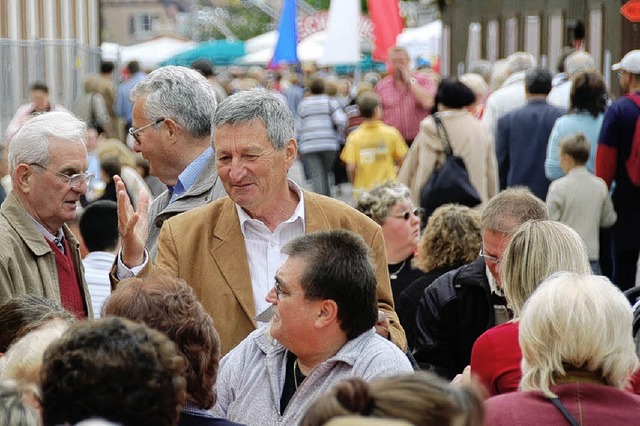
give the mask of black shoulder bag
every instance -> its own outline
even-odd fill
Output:
[[[481,199],[477,191],[471,183],[469,177],[465,164],[462,158],[454,155],[452,151],[447,132],[437,115],[433,115],[437,128],[439,136],[444,146],[446,158],[443,164],[432,172],[422,189],[420,195],[420,204],[424,211],[423,221],[426,220],[433,212],[439,206],[450,203],[456,203],[471,207],[476,206],[481,203]]]
[[[580,426],[578,422],[566,408],[558,398],[549,398],[551,401],[562,414],[566,419],[571,426]]]

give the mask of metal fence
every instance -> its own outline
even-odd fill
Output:
[[[49,87],[50,98],[53,103],[59,104],[69,109],[73,108],[74,102],[82,90],[81,84],[85,76],[99,71],[100,57],[100,49],[81,45],[75,40],[18,40],[0,39],[0,140],[4,139],[4,134],[7,126],[18,106],[29,101],[29,85],[35,81],[45,81]]]

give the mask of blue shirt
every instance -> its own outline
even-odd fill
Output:
[[[138,72],[132,76],[129,80],[122,82],[119,86],[114,106],[114,110],[117,116],[120,117],[130,123],[132,122],[132,110],[133,106],[129,99],[129,93],[134,86],[145,78],[145,74],[142,72]]]
[[[545,171],[546,177],[550,180],[554,180],[566,175],[560,167],[559,154],[558,150],[560,141],[564,138],[580,132],[584,133],[591,147],[590,154],[586,167],[592,173],[594,173],[598,139],[604,118],[604,113],[599,114],[595,119],[589,112],[577,112],[579,113],[565,115],[557,119],[550,135],[548,143],[545,164]]]
[[[210,146],[187,166],[178,177],[176,185],[168,188],[172,193],[169,203],[170,204],[187,191],[196,181],[202,170],[213,154],[213,149]]]

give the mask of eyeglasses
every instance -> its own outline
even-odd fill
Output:
[[[484,258],[486,262],[487,261],[490,261],[496,264],[500,264],[502,261],[502,259],[497,258],[497,257],[485,254],[484,254],[482,248],[479,253],[479,256]]]
[[[166,119],[164,117],[160,118],[159,118],[152,122],[148,124],[138,128],[130,127],[128,131],[129,135],[131,135],[136,141],[136,142],[140,143],[139,135],[142,132],[146,129],[154,125],[156,125],[161,123]]]
[[[78,174],[68,175],[51,170],[44,166],[40,164],[36,163],[30,163],[29,166],[36,166],[41,168],[57,176],[63,180],[72,188],[76,189],[80,188],[84,184],[89,185],[94,177],[94,174],[90,173],[82,173]]]
[[[411,210],[406,210],[403,212],[399,214],[389,214],[388,216],[392,217],[403,218],[406,222],[410,219],[412,215],[416,216],[420,218],[422,213],[423,213],[423,209],[421,208],[415,208]]]
[[[274,289],[276,296],[276,297],[279,301],[283,300],[281,296],[292,296],[305,294],[301,292],[299,293],[295,293],[287,292],[282,290],[279,282],[276,281],[274,285]]]

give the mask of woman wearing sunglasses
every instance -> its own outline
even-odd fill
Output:
[[[405,185],[389,182],[373,188],[368,192],[363,193],[357,204],[356,208],[375,221],[381,226],[385,242],[389,272],[394,300],[398,301],[401,291],[424,273],[418,269],[413,267],[412,260],[420,238],[420,212],[411,201],[409,189]]]

